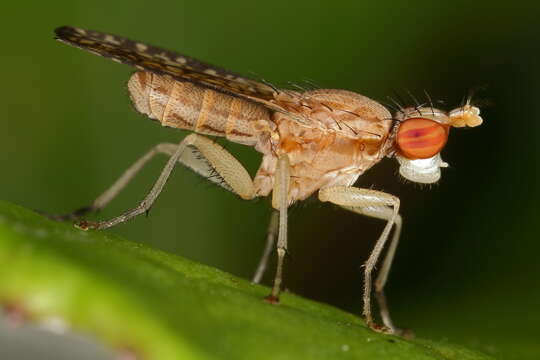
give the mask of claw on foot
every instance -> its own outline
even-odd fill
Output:
[[[376,332],[386,334],[394,334],[395,332],[391,329],[383,325],[380,325],[374,322],[368,321],[367,323],[368,327]]]
[[[377,324],[373,322],[368,322],[367,324],[369,328],[379,333],[398,336],[409,340],[413,339],[415,336],[414,332],[410,329],[395,328],[390,328],[386,326]]]
[[[84,221],[80,221],[74,224],[75,227],[81,230],[85,231],[96,228],[96,223],[82,220]]]
[[[279,304],[279,297],[273,296],[274,295],[269,295],[264,298],[264,300],[265,302],[276,305]]]

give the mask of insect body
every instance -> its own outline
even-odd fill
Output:
[[[384,145],[392,125],[390,113],[379,104],[363,96],[343,90],[318,90],[301,94],[292,92],[281,94],[284,109],[303,116],[311,122],[312,126],[306,126],[280,112],[272,112],[264,106],[198,86],[188,82],[179,82],[168,77],[147,72],[136,72],[128,82],[128,88],[137,110],[151,118],[159,121],[165,126],[192,130],[198,133],[215,136],[224,136],[230,141],[253,146],[264,154],[262,165],[255,178],[255,196],[266,196],[272,191],[277,162],[281,155],[287,154],[290,165],[290,182],[288,194],[288,204],[307,198],[323,186],[341,185],[351,186],[360,174],[384,156]],[[361,118],[355,111],[362,114]]]
[[[385,157],[396,157],[400,164],[400,174],[409,180],[422,183],[434,183],[440,178],[440,168],[447,166],[438,155],[446,143],[450,127],[477,126],[482,122],[478,109],[468,103],[447,113],[432,107],[401,108],[394,117],[384,106],[364,96],[344,90],[323,89],[301,92],[280,89],[200,62],[189,57],[113,35],[69,27],[55,29],[58,40],[137,68],[128,83],[129,92],[136,109],[150,118],[157,120],[164,126],[195,131],[177,144],[159,144],[135,163],[103,194],[90,206],[63,217],[72,218],[104,207],[156,153],[169,155],[169,160],[153,188],[140,205],[108,221],[94,222],[81,221],[77,225],[84,229],[104,229],[125,221],[148,210],[159,194],[176,163],[180,163],[245,199],[272,194],[273,214],[266,248],[253,282],[260,281],[277,234],[278,263],[272,291],[266,300],[278,303],[282,277],[283,261],[287,246],[287,209],[294,202],[305,199],[318,191],[318,199],[336,204],[356,213],[386,220],[386,225],[365,265],[364,305],[363,312],[369,326],[377,331],[400,333],[390,319],[383,291],[395,252],[401,227],[398,197],[374,190],[354,188],[353,184],[362,173]],[[253,181],[241,164],[223,148],[200,134],[225,137],[230,141],[252,146],[263,155],[262,163]],[[394,231],[375,284],[384,326],[377,325],[373,320],[371,310],[372,274],[394,226]]]

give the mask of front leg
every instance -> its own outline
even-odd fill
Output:
[[[368,326],[376,331],[396,334],[400,333],[391,320],[384,295],[384,288],[398,242],[401,228],[401,218],[399,211],[400,200],[396,197],[380,191],[341,186],[337,186],[319,190],[319,199],[324,202],[328,201],[360,214],[385,220],[387,223],[364,266],[364,277],[363,312]],[[371,309],[372,271],[377,263],[394,224],[397,226],[381,270],[375,284],[377,298],[379,302],[381,314],[385,327],[378,326],[373,320]]]

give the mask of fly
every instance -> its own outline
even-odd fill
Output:
[[[376,190],[352,187],[358,177],[385,157],[394,157],[399,161],[399,173],[408,180],[419,183],[433,183],[439,180],[442,168],[448,166],[439,155],[446,144],[451,127],[475,127],[482,123],[479,109],[468,102],[448,112],[424,105],[401,108],[393,116],[386,107],[362,95],[345,90],[325,89],[298,91],[279,89],[267,83],[250,79],[180,54],[114,35],[70,27],[60,27],[54,31],[59,41],[137,68],[128,82],[129,93],[137,111],[167,127],[194,131],[177,144],[159,143],[127,169],[116,182],[88,207],[80,209],[71,214],[57,217],[61,219],[78,219],[85,214],[103,209],[155,154],[164,154],[170,158],[151,190],[139,205],[112,219],[96,222],[78,221],[77,226],[84,230],[109,228],[148,211],[162,190],[174,167],[178,162],[245,200],[272,195],[273,212],[264,253],[253,279],[256,284],[261,280],[277,236],[277,267],[272,290],[266,301],[279,303],[284,258],[287,250],[287,209],[294,203],[317,193],[320,201],[333,203],[355,213],[384,220],[386,224],[364,267],[363,314],[369,327],[381,333],[403,334],[392,322],[383,292],[398,243],[402,222],[399,212],[400,200],[396,196]],[[230,141],[254,147],[262,156],[262,162],[253,180],[238,160],[223,148],[203,135],[224,137]],[[378,301],[383,325],[377,324],[372,317],[371,296],[373,290]],[[376,279],[372,281],[372,274],[385,246],[387,251]]]

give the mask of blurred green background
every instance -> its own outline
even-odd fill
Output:
[[[408,90],[422,99],[424,89],[446,109],[454,108],[472,88],[488,85],[474,97],[483,107],[484,126],[474,129],[453,131],[442,158],[450,164],[438,185],[425,187],[403,182],[398,177],[396,160],[388,159],[365,174],[356,185],[386,191],[401,197],[404,220],[402,239],[387,291],[396,323],[414,329],[418,336],[457,342],[509,359],[540,358],[540,308],[538,219],[540,198],[538,158],[540,75],[539,64],[540,6],[515,1],[504,5],[486,1],[470,2],[282,1],[96,1],[8,2],[2,5],[1,102],[3,110],[0,134],[1,198],[29,207],[58,214],[88,204],[110,185],[127,166],[158,142],[177,141],[187,133],[163,128],[135,113],[127,96],[126,83],[132,69],[53,41],[53,28],[64,24],[117,34],[178,51],[249,76],[268,79],[279,86],[311,80],[323,88],[346,88],[382,101],[398,92],[405,98]],[[179,167],[148,217],[141,217],[110,230],[137,241],[188,257],[244,277],[250,277],[261,252],[270,211],[267,198],[247,203]],[[383,226],[381,221],[366,219],[314,200],[296,205],[290,212],[290,258],[286,265],[285,286],[292,291],[360,314],[362,282],[361,267]],[[154,160],[99,218],[109,218],[136,204],[146,193],[166,160]],[[243,161],[253,175],[261,158],[252,148],[230,144],[226,147]]]

